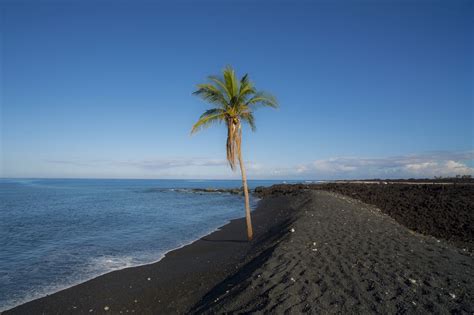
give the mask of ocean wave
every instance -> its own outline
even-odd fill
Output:
[[[241,196],[226,194],[201,194],[206,196],[183,196],[178,193],[196,194],[193,188],[173,187],[166,187],[167,181],[152,183],[147,182],[134,184],[128,182],[74,181],[38,180],[41,189],[36,190],[22,185],[14,185],[6,191],[5,197],[11,205],[2,217],[3,223],[11,229],[0,244],[2,265],[0,280],[2,291],[0,298],[0,309],[4,310],[84,282],[112,271],[154,263],[162,259],[168,252],[185,246],[216,230],[230,220],[244,216],[244,204]],[[178,237],[170,237],[170,230],[181,232]],[[164,192],[160,195],[146,195],[142,192]],[[27,185],[32,184],[37,180],[19,180]],[[58,187],[71,187],[79,190],[57,190]],[[259,200],[251,197],[252,209]],[[43,189],[45,184],[54,188]],[[53,219],[52,224],[42,224]]]

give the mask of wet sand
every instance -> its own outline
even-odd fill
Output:
[[[4,312],[6,314],[125,314],[131,313],[140,314],[184,314],[216,285],[237,270],[263,247],[266,240],[272,239],[272,235],[276,235],[276,231],[286,230],[285,223],[294,209],[282,205],[279,198],[272,198],[260,203],[258,210],[253,211],[255,238],[250,244],[246,239],[245,219],[234,220],[217,231],[189,245],[168,253],[162,260],[153,264],[125,269],[108,273],[81,284],[24,304]]]
[[[268,192],[253,215],[256,238],[250,243],[245,240],[245,224],[243,219],[234,220],[220,230],[190,245],[169,253],[159,263],[116,271],[44,298],[27,303],[11,310],[6,314],[41,314],[88,313],[124,314],[245,313],[414,313],[474,313],[474,259],[471,252],[442,239],[414,232],[374,206],[334,192],[305,189],[282,188]]]

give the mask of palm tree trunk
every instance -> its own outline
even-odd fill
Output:
[[[243,186],[245,201],[246,223],[247,227],[247,231],[248,241],[252,240],[253,236],[253,230],[251,220],[250,207],[249,200],[249,196],[247,184],[246,172],[243,161],[240,147],[238,150],[238,156],[242,177]]]

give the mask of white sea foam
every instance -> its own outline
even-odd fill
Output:
[[[0,305],[0,312],[39,298],[52,294],[79,284],[92,279],[109,272],[152,263],[161,260],[165,255],[165,253],[160,253],[153,255],[150,253],[137,253],[136,256],[127,255],[123,256],[110,256],[112,255],[92,258],[81,268],[77,271],[75,276],[60,283],[51,284],[31,291],[26,294],[11,299],[4,305]]]
[[[104,256],[100,257],[92,258],[89,264],[89,269],[90,267],[89,273],[94,273],[94,271],[100,273],[107,272],[115,270],[122,269],[134,266],[139,262],[138,257],[126,256],[120,256],[116,257],[112,256]]]
[[[235,196],[208,195],[197,200],[181,196],[176,193],[159,195],[135,193],[167,184],[160,182],[155,183],[144,182],[140,185],[132,185],[126,189],[123,182],[112,182],[96,180],[74,180],[68,181],[42,180],[38,183],[41,190],[33,190],[22,185],[9,187],[7,196],[14,207],[5,212],[2,220],[12,227],[8,238],[19,241],[3,251],[7,243],[1,243],[2,273],[12,277],[0,278],[2,294],[0,298],[0,310],[5,310],[46,295],[54,293],[112,271],[154,263],[162,259],[168,252],[185,246],[217,230],[229,221],[243,216],[243,203]],[[179,232],[181,228],[183,232],[178,238],[169,234],[171,228]],[[251,198],[252,209],[259,199]],[[175,191],[191,191],[185,189],[174,187]],[[53,213],[55,219],[54,224],[49,224]],[[40,210],[42,211],[25,211],[25,209]],[[26,185],[34,181],[25,180]],[[167,217],[166,224],[161,220]]]
[[[221,229],[222,225],[206,231],[195,238],[184,240],[177,245],[177,246],[159,253],[134,253],[133,255],[117,256],[108,255],[104,256],[91,258],[82,270],[78,270],[75,277],[68,280],[62,283],[48,285],[29,292],[25,295],[12,299],[5,304],[0,306],[0,312],[10,309],[17,306],[42,297],[53,294],[95,278],[110,272],[132,267],[137,267],[156,263],[163,259],[167,253],[184,247],[191,244],[200,239],[212,233]],[[226,224],[237,218],[232,218],[224,224]]]

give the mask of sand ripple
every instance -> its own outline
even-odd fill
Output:
[[[194,311],[198,313],[244,313],[251,312],[280,314],[285,313],[296,314],[304,312],[317,313],[474,313],[473,293],[474,289],[474,262],[471,254],[435,238],[418,234],[404,227],[374,207],[344,196],[324,191],[308,191],[297,197],[278,197],[292,199],[295,216],[278,238],[266,243],[267,250],[260,253],[234,276],[229,278],[209,294]],[[276,202],[275,207],[287,206],[287,202]]]

